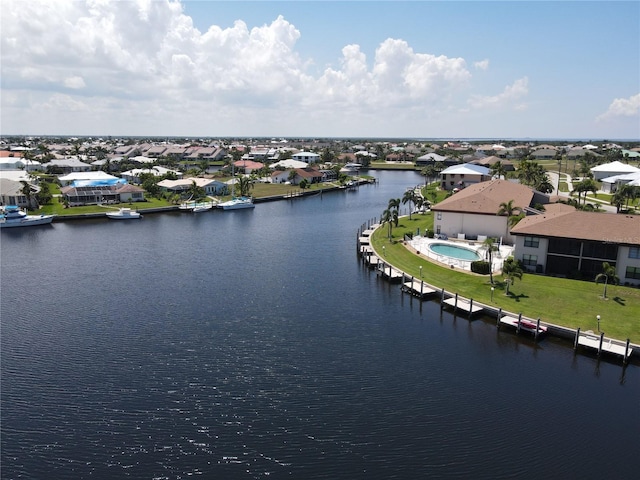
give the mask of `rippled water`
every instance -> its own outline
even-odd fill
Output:
[[[356,228],[385,209],[387,200],[421,179],[412,173],[380,172],[380,185],[293,201],[260,204],[252,211],[147,215],[141,222],[83,221],[1,233],[1,456],[2,478],[182,478],[196,474],[206,478],[461,478],[630,477],[637,472],[637,436],[640,429],[640,368],[574,354],[569,344],[548,338],[537,344],[496,328],[491,321],[458,319],[432,302],[419,303],[364,269],[356,257]]]

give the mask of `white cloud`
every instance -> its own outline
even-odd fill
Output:
[[[618,117],[628,117],[637,116],[640,112],[640,94],[639,94],[626,98],[618,98],[614,99],[605,113],[597,117],[597,120],[602,121]]]
[[[64,79],[63,83],[67,88],[72,89],[81,89],[85,87],[85,83],[82,77],[76,76],[71,76],[73,77],[68,77]]]
[[[370,59],[357,43],[344,46],[336,65],[327,67],[319,76],[308,73],[314,59],[302,58],[296,47],[303,33],[281,15],[268,24],[251,28],[239,20],[226,29],[213,24],[204,32],[196,28],[178,0],[82,0],[3,0],[1,5],[3,98],[12,98],[9,94],[18,93],[29,99],[32,108],[60,109],[64,111],[88,112],[86,116],[71,116],[69,120],[86,129],[99,118],[101,130],[126,127],[123,119],[131,119],[131,128],[142,129],[146,125],[189,128],[207,125],[207,129],[263,127],[275,118],[279,125],[336,124],[336,114],[343,118],[346,125],[364,121],[386,128],[391,121],[411,117],[408,124],[415,124],[415,120],[461,110],[473,78],[464,59],[416,51],[403,39],[389,38],[380,43]],[[517,108],[515,104],[528,94],[527,79],[522,78],[494,97],[475,96],[468,103],[473,109],[508,105]],[[13,121],[29,117],[28,104],[23,110],[6,116]],[[475,69],[487,70],[489,60],[474,62]]]
[[[488,70],[489,66],[489,60],[487,59],[485,59],[481,61],[474,62],[474,67],[479,70],[484,70],[482,71]]]
[[[475,95],[470,98],[468,102],[469,106],[474,109],[504,108],[508,107],[512,107],[518,110],[523,110],[526,106],[519,101],[528,95],[528,78],[524,77],[517,80],[512,84],[505,87],[501,93],[494,96],[487,96]]]

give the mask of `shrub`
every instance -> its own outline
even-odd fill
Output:
[[[480,261],[475,261],[471,263],[471,271],[478,274],[487,275],[491,272],[490,271],[491,266],[489,262],[482,260],[478,260]]]

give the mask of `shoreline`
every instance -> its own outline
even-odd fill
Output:
[[[382,257],[369,242],[368,247],[378,263],[367,265],[376,270],[376,275],[381,276],[390,283],[400,283],[402,292],[407,293],[417,298],[419,302],[434,300],[440,303],[440,311],[444,309],[446,304],[453,308],[454,317],[463,315],[470,321],[474,320],[475,311],[474,306],[480,308],[479,315],[495,319],[496,328],[500,330],[503,317],[510,317],[518,322],[526,322],[540,325],[545,331],[530,338],[537,344],[548,335],[566,341],[572,342],[575,354],[579,353],[591,356],[596,355],[597,361],[604,360],[622,359],[623,368],[630,364],[640,365],[640,357],[637,352],[640,351],[640,345],[633,343],[628,339],[624,341],[619,339],[604,336],[604,332],[598,333],[589,330],[583,331],[558,324],[528,317],[520,313],[511,312],[473,299],[464,297],[455,292],[450,292],[440,287],[430,284],[407,273],[396,266],[382,260]],[[383,226],[377,224],[368,226],[364,223],[357,232],[357,253],[366,264],[370,254],[365,251],[361,244],[362,235],[365,230],[372,230],[371,234]],[[626,357],[613,352],[625,347],[633,350]],[[404,248],[417,255],[412,247],[403,242]],[[517,326],[516,335],[520,334],[520,326]],[[422,289],[432,294],[421,294]],[[419,285],[421,290],[416,290],[415,285]],[[429,262],[434,260],[426,258]],[[386,273],[387,266],[390,271]]]
[[[363,185],[375,184],[377,180],[361,179],[357,179],[355,187],[337,186],[308,191],[302,190],[293,194],[289,193],[263,197],[254,198],[254,203],[262,203],[285,200],[292,200],[298,198],[309,197],[323,194],[328,192],[345,191],[351,188],[357,188]],[[106,212],[92,212],[88,213],[59,215],[55,216],[52,223],[58,223],[68,221],[107,218]],[[126,204],[129,207],[139,212],[143,215],[163,213],[180,211],[179,205],[173,205],[160,207],[144,208],[136,208],[136,205],[144,202],[138,202],[130,204]],[[113,208],[122,208],[117,205],[125,205],[125,204],[117,204]]]

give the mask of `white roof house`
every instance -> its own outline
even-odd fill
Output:
[[[73,157],[71,158],[59,159],[55,159],[48,162],[42,165],[45,168],[59,168],[67,172],[85,172],[90,171],[92,167],[88,164],[83,162],[77,158]]]
[[[157,177],[165,175],[169,173],[173,173],[177,178],[181,178],[184,174],[182,172],[171,170],[161,166],[155,166],[151,168],[141,169],[134,169],[121,173],[122,177],[130,182],[135,183],[140,183],[140,176],[143,174],[148,173],[153,175]]]
[[[191,177],[177,180],[170,180],[166,179],[158,182],[158,186],[167,191],[180,192],[188,190],[194,182],[199,187],[204,189],[207,195],[211,195],[224,194],[227,190],[226,184],[217,180],[197,177]]]
[[[631,165],[623,163],[619,161],[615,161],[610,163],[599,165],[590,169],[594,176],[595,180],[601,180],[605,178],[610,177],[617,175],[640,172],[640,168],[635,167]]]
[[[26,159],[19,157],[2,157],[0,160],[0,170],[23,170],[29,171],[42,170],[42,166],[40,162],[34,160]]]
[[[320,159],[320,155],[316,153],[312,152],[301,151],[292,155],[292,159],[308,163],[314,163],[319,161]]]
[[[463,188],[470,185],[490,180],[491,178],[491,172],[489,168],[471,163],[465,163],[467,164],[455,165],[447,168],[440,173],[441,183],[441,188],[445,190],[451,190]]]
[[[632,186],[640,186],[640,171],[632,173],[617,175],[601,179],[602,185],[602,191],[606,193],[614,193],[619,187],[623,185],[628,184]]]
[[[272,169],[276,169],[277,167],[281,167],[287,169],[304,168],[308,166],[307,162],[291,159],[284,159],[268,166]]]
[[[60,181],[62,186],[70,185],[74,182],[78,181],[115,181],[119,180],[119,178],[102,171],[87,171],[85,172],[74,172],[58,177],[59,181]]]

